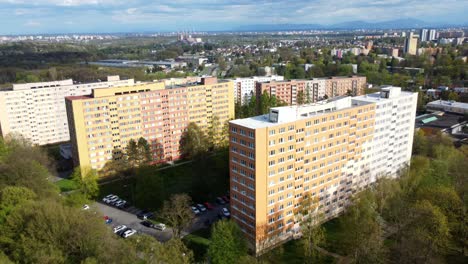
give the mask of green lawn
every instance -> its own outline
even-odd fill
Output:
[[[209,228],[204,228],[192,233],[188,235],[183,238],[183,241],[189,249],[191,249],[194,253],[195,261],[197,262],[201,262],[205,260],[205,257],[209,247],[210,243],[210,232],[211,232]]]
[[[65,192],[75,190],[78,188],[78,184],[74,181],[70,179],[63,179],[53,183],[60,188],[60,192]]]
[[[156,211],[161,208],[163,201],[168,199],[172,194],[181,193],[186,193],[190,195],[194,202],[198,202],[213,201],[216,196],[225,195],[229,188],[228,152],[224,151],[215,156],[208,157],[204,159],[189,163],[157,171],[157,167],[153,166],[139,169],[135,177],[104,184],[100,186],[100,198],[110,193],[115,194],[125,199],[138,208]]]
[[[328,250],[328,251],[333,252],[339,254],[343,254],[342,246],[341,241],[341,235],[344,231],[340,230],[339,222],[339,218],[336,218],[331,220],[324,223],[323,226],[325,228],[326,234],[326,244],[322,247]]]
[[[306,263],[306,258],[305,260],[304,254],[302,240],[292,240],[284,244],[275,248],[261,256],[259,259],[272,264],[279,264],[283,263],[294,264],[299,264]],[[320,257],[315,263],[334,263],[337,261],[332,257],[324,255],[320,255]]]

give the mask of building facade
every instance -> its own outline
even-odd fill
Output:
[[[255,96],[255,90],[256,84],[261,82],[276,81],[283,81],[285,77],[276,75],[270,76],[255,76],[247,78],[237,78],[233,80],[234,84],[234,94],[235,102],[239,102],[243,104],[249,101],[254,94]]]
[[[414,32],[410,32],[408,36],[405,39],[404,48],[404,52],[405,54],[416,55],[418,39],[416,37],[413,33]]]
[[[110,160],[119,159],[124,152],[129,140],[143,137],[150,143],[153,162],[164,162],[178,159],[181,155],[180,140],[189,123],[194,122],[203,129],[207,129],[213,117],[218,116],[221,125],[234,117],[233,83],[226,81],[219,81],[212,77],[205,77],[198,83],[167,87],[161,82],[124,87],[93,90],[92,95],[67,97],[66,103],[69,120],[72,150],[75,165],[89,166],[100,171]]]
[[[270,82],[257,83],[256,88],[257,103],[259,100],[262,94],[266,92],[271,96],[275,95],[277,99],[281,100],[289,105],[297,105],[301,100],[300,98],[298,103],[298,96],[301,92],[304,99],[302,103],[309,102],[316,102],[325,99],[349,94],[356,95],[363,95],[366,83],[366,77],[361,76],[341,77],[317,78],[309,80],[270,81]]]
[[[68,127],[67,116],[65,108],[65,97],[70,96],[89,95],[93,89],[100,88],[125,86],[134,84],[134,79],[124,80],[120,80],[119,76],[109,76],[107,81],[102,82],[79,84],[75,84],[71,79],[59,81],[21,84],[14,84],[11,89],[0,91],[0,132],[3,137],[9,134],[20,134],[34,144],[43,145],[69,141],[70,137]]]
[[[318,202],[318,210],[329,220],[344,210],[351,196],[374,182],[380,177],[389,176],[395,177],[399,169],[403,168],[410,162],[414,128],[417,94],[404,92],[398,87],[386,87],[379,93],[363,96],[339,98],[307,105],[272,108],[268,115],[230,121],[230,184],[232,217],[239,225],[255,250],[259,252],[291,237],[300,232],[300,220],[299,213],[303,197],[308,194]]]

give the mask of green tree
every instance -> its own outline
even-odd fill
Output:
[[[212,229],[211,239],[211,243],[208,250],[208,254],[212,263],[217,264],[230,264],[239,263],[239,261],[243,256],[247,255],[247,248],[246,243],[244,239],[244,235],[236,223],[232,221],[223,220],[217,222]]]
[[[210,121],[210,125],[208,129],[208,139],[210,147],[214,149],[219,148],[223,139],[222,136],[223,136],[220,130],[221,130],[221,125],[220,120],[218,116],[214,115]]]
[[[420,129],[415,132],[413,142],[413,154],[416,155],[422,155],[424,156],[428,154],[429,150],[429,143],[425,135],[423,130]]]
[[[311,197],[310,193],[306,193],[303,197],[300,208],[301,222],[301,230],[303,241],[305,255],[307,263],[315,263],[320,261],[320,255],[317,249],[319,246],[325,242],[325,230],[321,225],[322,215],[318,211],[318,200]]]
[[[305,94],[304,96],[304,91],[300,90],[299,92],[298,90],[297,97],[297,104],[299,105],[303,105],[306,101]]]
[[[428,263],[428,260],[446,251],[449,245],[449,228],[446,216],[441,211],[438,207],[433,205],[428,200],[422,200],[411,207],[407,216],[409,219],[409,224],[406,225],[402,231],[403,235],[402,241],[399,248],[400,263]]]
[[[138,146],[137,142],[133,139],[130,139],[127,144],[126,151],[126,158],[130,166],[130,167],[134,168],[137,167],[138,163]]]
[[[195,123],[191,122],[188,126],[186,130],[183,134],[181,138],[181,147],[183,155],[192,158],[196,158],[200,157],[208,151],[209,142],[201,128]]]
[[[92,199],[96,197],[97,196],[99,192],[98,177],[96,170],[94,170],[89,167],[76,167],[72,175],[72,179],[78,184],[80,192],[84,194],[88,199]]]
[[[455,92],[450,92],[448,96],[448,100],[459,101],[460,101],[460,96]]]
[[[0,195],[0,224],[2,224],[7,216],[9,215],[11,211],[15,209],[18,206],[32,200],[36,199],[37,195],[29,189],[24,187],[12,186],[7,186],[1,190]]]
[[[179,239],[172,239],[164,243],[158,241],[153,237],[148,235],[144,235],[134,236],[129,239],[129,243],[144,261],[149,264],[170,263],[177,263],[184,264],[193,263],[193,252],[186,247],[183,242]]]
[[[382,263],[385,259],[385,252],[383,244],[382,229],[378,219],[378,215],[376,211],[376,207],[375,199],[370,191],[363,191],[353,199],[354,204],[347,210],[340,222],[341,229],[346,231],[343,235],[342,242],[345,247],[345,250],[356,263]]]
[[[192,201],[190,197],[186,194],[173,194],[169,200],[164,202],[163,207],[161,211],[161,216],[172,228],[174,238],[180,238],[182,230],[189,226],[193,219],[193,213],[190,208]]]
[[[270,96],[268,92],[264,91],[261,96],[260,101],[260,114],[265,114],[269,113],[269,110],[271,106],[271,100]]]
[[[148,142],[145,138],[141,137],[138,139],[137,148],[137,162],[138,166],[146,165],[152,161],[152,157],[151,150],[150,146]]]

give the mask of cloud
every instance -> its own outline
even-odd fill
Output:
[[[468,9],[468,1],[464,0],[346,0],[202,0],[195,1],[190,0],[0,0],[0,23],[5,26],[8,22],[18,33],[26,29],[22,28],[31,20],[39,22],[44,30],[60,30],[61,25],[65,30],[74,30],[78,32],[90,29],[103,32],[129,30],[179,30],[183,28],[193,28],[197,30],[214,30],[235,28],[240,25],[253,24],[295,23],[300,24],[332,24],[355,20],[361,20],[369,22],[410,18],[415,18],[428,21],[444,21],[448,23],[467,23],[468,20],[464,12]],[[72,27],[58,21],[70,21],[71,17],[76,22]]]
[[[41,26],[41,23],[37,21],[29,21],[25,23],[25,26],[28,27],[37,27]]]

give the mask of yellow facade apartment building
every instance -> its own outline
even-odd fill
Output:
[[[216,77],[203,77],[200,82],[166,86],[163,82],[140,84],[125,87],[94,89],[90,96],[74,96],[65,98],[69,124],[74,165],[89,166],[94,169],[101,170],[110,160],[119,159],[127,146],[129,140],[143,137],[150,143],[154,163],[165,162],[181,158],[180,140],[190,121],[195,123],[204,129],[208,128],[212,117],[217,116],[222,124],[234,118],[234,108],[233,83],[225,80],[218,81]]]
[[[318,201],[318,207],[326,220],[334,217],[344,209],[352,194],[362,189],[384,175],[394,175],[410,161],[414,127],[417,93],[403,92],[397,87],[386,87],[379,93],[363,96],[339,98],[302,106],[273,107],[267,115],[230,121],[230,185],[232,218],[238,223],[250,242],[251,246],[258,252],[300,233],[300,221],[298,214],[304,194],[308,194]]]

